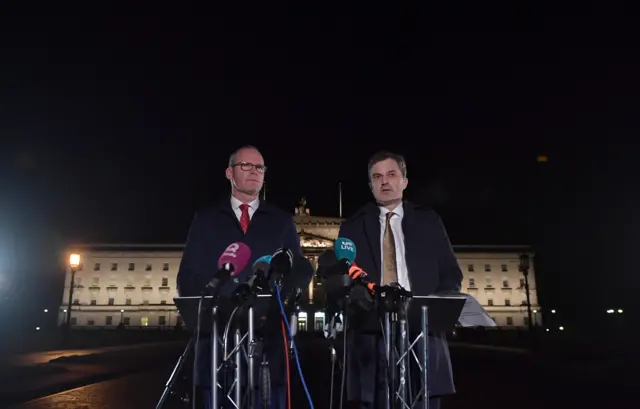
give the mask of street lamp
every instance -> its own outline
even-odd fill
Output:
[[[532,314],[530,298],[530,290],[529,286],[528,277],[530,265],[530,258],[528,254],[524,253],[519,256],[520,263],[519,268],[522,273],[524,277],[524,283],[526,295],[527,304],[528,320],[528,328],[530,333],[532,333],[533,327],[532,318]]]
[[[70,324],[71,314],[71,308],[73,299],[73,295],[75,284],[75,275],[80,263],[81,258],[79,254],[74,253],[70,255],[69,261],[69,265],[71,273],[71,276],[69,292],[68,307],[66,311],[67,314],[66,319],[66,324],[70,329],[71,322]]]

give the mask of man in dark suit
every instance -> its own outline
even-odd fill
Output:
[[[406,163],[403,156],[387,152],[379,152],[370,159],[368,170],[370,187],[376,201],[365,206],[341,226],[339,236],[351,239],[357,247],[356,264],[370,275],[372,280],[381,285],[396,283],[418,295],[426,295],[456,291],[461,289],[462,274],[441,219],[433,210],[403,201],[403,193],[408,184]],[[374,319],[350,319],[355,325],[349,335],[350,351],[348,386],[348,400],[358,402],[361,409],[383,408],[384,398],[388,383],[385,370],[386,358],[379,317],[375,315]],[[445,334],[434,334],[429,336],[429,362],[430,408],[439,409],[441,396],[455,393],[448,347]]]
[[[178,293],[182,296],[198,296],[217,270],[217,260],[229,244],[236,242],[242,242],[248,245],[251,250],[251,261],[238,277],[239,282],[245,282],[252,272],[252,265],[255,260],[264,255],[271,255],[279,248],[283,247],[289,249],[297,256],[302,256],[299,239],[293,219],[293,216],[257,198],[263,185],[266,168],[262,155],[254,146],[242,146],[231,155],[225,174],[231,185],[231,196],[212,206],[199,211],[195,216],[191,225],[177,277]],[[278,343],[273,342],[277,350],[269,357],[272,388],[272,398],[271,409],[284,409],[284,347],[278,349],[283,343],[281,336]],[[210,408],[211,380],[211,350],[210,337],[204,337],[200,339],[198,370],[198,375],[195,381],[199,388],[205,408]],[[219,290],[223,294],[230,294],[235,285],[230,281]],[[260,402],[256,398],[256,406]]]

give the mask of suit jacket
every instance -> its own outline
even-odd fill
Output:
[[[218,290],[222,297],[230,295],[238,283],[243,283],[252,275],[252,264],[263,255],[271,255],[280,247],[289,248],[297,257],[302,254],[293,216],[264,201],[260,201],[259,208],[255,211],[245,236],[231,206],[230,199],[227,198],[214,205],[197,212],[191,224],[177,277],[177,287],[179,296],[198,296],[217,271],[217,261],[228,245],[234,242],[242,242],[248,245],[251,250],[250,264],[237,276],[237,282],[230,280]],[[200,338],[199,347],[199,357],[197,383],[203,386],[210,386],[211,356],[210,336]],[[277,333],[276,339],[271,344],[275,346],[275,351],[269,359],[273,382],[278,383],[283,379],[284,367],[282,334]]]
[[[461,290],[462,274],[441,219],[432,209],[403,202],[404,213],[402,224],[405,247],[405,255],[412,293],[416,295],[427,295]],[[374,281],[380,283],[381,279],[381,241],[380,210],[373,202],[362,208],[341,226],[339,236],[351,239],[355,243],[357,251],[356,262]],[[367,335],[366,323],[361,331],[350,334],[350,342],[354,343],[350,349],[353,353],[347,365],[356,376],[349,375],[348,399],[374,402],[376,398],[373,389],[381,383],[376,377],[384,376],[380,371],[376,356],[380,354],[378,335]],[[445,334],[433,334],[428,337],[429,341],[429,374],[430,396],[437,396],[455,393],[448,347]],[[379,317],[376,317],[375,332],[380,332]]]

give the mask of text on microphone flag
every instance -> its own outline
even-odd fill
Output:
[[[233,274],[236,275],[240,273],[247,265],[251,256],[251,250],[246,244],[239,242],[235,242],[228,246],[218,260],[218,267],[222,269],[225,264],[229,264],[233,266]]]
[[[354,262],[356,258],[356,247],[354,242],[348,239],[344,238],[339,238],[335,241],[334,245],[336,256],[338,260],[346,259],[350,262]]]

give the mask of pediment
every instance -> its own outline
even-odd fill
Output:
[[[299,235],[301,247],[306,248],[333,248],[334,244],[334,240],[329,238],[301,231],[298,235]]]

